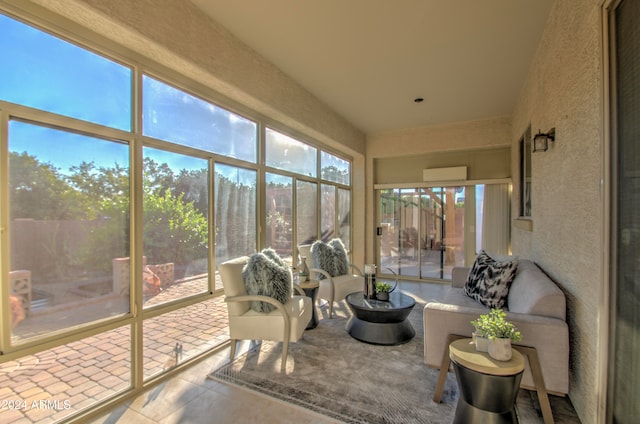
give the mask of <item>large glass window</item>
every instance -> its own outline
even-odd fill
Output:
[[[519,142],[520,148],[520,217],[531,217],[531,213],[532,201],[531,197],[532,183],[532,160],[531,129],[529,126]]]
[[[215,164],[215,214],[216,218],[215,235],[215,253],[217,264],[236,257],[251,254],[257,250],[257,227],[256,223],[257,215],[256,205],[257,171],[223,164]]]
[[[10,268],[11,300],[19,308],[13,324],[12,342],[18,344],[31,338],[124,313],[129,312],[129,275],[124,276],[124,282],[112,269],[113,262],[129,256],[129,146],[125,143],[101,139],[18,121],[9,121],[9,154]],[[54,307],[64,312],[40,315],[39,310]]]
[[[266,165],[272,167],[300,174],[311,177],[317,177],[317,149],[307,144],[303,143],[288,136],[268,128],[266,130]]]
[[[209,177],[207,160],[187,156],[152,148],[145,148],[143,176],[144,192],[143,202],[144,220],[143,296],[146,307],[175,300],[191,295],[208,291],[208,230]]]
[[[143,76],[143,133],[148,136],[251,162],[256,162],[257,154],[257,124],[254,122],[148,76]]]
[[[72,405],[62,413],[37,415],[45,420],[66,419],[125,390],[141,391],[147,381],[228,340],[226,305],[220,295],[221,281],[211,265],[271,246],[286,260],[295,252],[295,245],[337,237],[350,247],[351,205],[351,162],[266,127],[206,100],[203,93],[190,93],[140,72],[138,64],[122,63],[0,14],[0,56],[11,59],[0,67],[0,127],[9,131],[0,131],[0,162],[1,223],[0,246],[3,268],[0,312],[10,337],[0,337],[0,350],[16,356],[16,364],[4,361],[0,384],[22,398],[31,399],[34,386],[44,395],[73,391]],[[31,364],[48,364],[52,358],[66,358],[64,366],[25,368]],[[258,161],[259,134],[265,134],[263,159]],[[8,420],[33,419],[36,414],[15,413]],[[130,308],[140,300],[131,294],[141,294],[143,309]],[[258,223],[266,226],[259,238]]]
[[[323,151],[321,153],[321,175],[322,179],[342,184],[348,185],[350,182],[350,162]]]
[[[296,203],[297,229],[298,245],[311,244],[318,239],[318,219],[317,196],[317,183],[302,181],[297,181],[296,188]]]
[[[351,230],[351,191],[346,189],[338,188],[338,205],[337,209],[338,219],[338,236],[343,242],[349,251],[351,248]]]
[[[131,69],[115,62],[0,14],[0,54],[4,59],[0,71],[0,99],[35,108],[124,130],[131,130],[131,88],[132,74]]]
[[[321,184],[321,239],[327,241],[337,237],[336,230],[336,187],[331,185]]]
[[[18,360],[1,363],[0,371],[0,384],[3,406],[0,415],[3,423],[48,423],[61,422],[97,403],[132,387],[131,374],[131,348],[132,334],[130,326],[123,326],[112,330],[19,358]],[[160,336],[161,331],[157,331],[155,336]]]
[[[266,242],[267,247],[271,247],[284,259],[291,257],[293,251],[292,247],[293,211],[293,178],[267,172],[266,177]]]

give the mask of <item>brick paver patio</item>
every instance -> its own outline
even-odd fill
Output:
[[[62,420],[115,394],[131,387],[131,325],[126,325],[119,328],[16,360],[0,364],[0,422],[4,424],[15,423],[52,423]],[[228,339],[228,325],[226,307],[222,296],[146,320],[143,325],[143,375],[146,380],[176,365],[176,361],[182,361],[215,347]],[[163,303],[169,300],[177,299],[193,293],[193,284],[201,284],[194,281],[175,284],[148,301],[150,303]],[[67,310],[54,312],[54,314],[70,314]],[[52,313],[51,320],[58,319]],[[218,280],[215,287],[220,287]]]

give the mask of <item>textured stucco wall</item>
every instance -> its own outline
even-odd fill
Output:
[[[556,141],[546,153],[533,153],[532,164],[532,231],[512,227],[512,246],[515,254],[532,259],[556,280],[566,293],[570,331],[570,397],[583,423],[596,422],[598,398],[598,337],[598,319],[608,319],[599,310],[603,288],[603,241],[604,219],[601,183],[603,176],[603,130],[601,1],[593,0],[557,0],[553,6],[545,30],[513,116],[512,143],[512,162],[514,187],[518,187],[518,140],[530,122],[533,135],[540,129],[544,132],[556,127]],[[514,189],[513,210],[518,211],[518,192]]]
[[[454,152],[505,147],[509,147],[511,143],[511,117],[497,117],[497,118],[405,129],[396,131],[372,134],[367,136],[366,162],[366,234],[371,236],[366,239],[366,261],[373,261],[375,257],[375,228],[378,224],[374,222],[375,214],[375,195],[374,184],[387,181],[375,181],[375,163],[377,159],[383,158],[387,159],[392,158],[414,156],[422,156],[429,153]],[[415,181],[402,181],[405,182],[416,182],[421,181],[421,176]],[[401,160],[398,165],[402,166]]]

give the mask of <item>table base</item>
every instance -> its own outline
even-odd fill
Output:
[[[493,424],[519,423],[515,413],[514,406],[523,372],[508,376],[498,376],[479,373],[458,364],[452,360],[460,392],[454,423],[465,423],[478,422]]]
[[[352,316],[348,321],[345,328],[352,337],[360,341],[372,344],[383,345],[396,345],[405,343],[412,339],[415,335],[415,331],[408,320],[392,323],[381,323],[364,321],[354,316]]]

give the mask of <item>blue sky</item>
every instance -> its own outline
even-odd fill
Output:
[[[126,131],[131,131],[132,109],[131,97],[133,72],[128,67],[0,14],[0,51],[4,59],[0,71],[0,100],[23,105]],[[256,161],[257,123],[145,75],[143,79],[144,134],[219,154],[252,162]],[[50,163],[64,173],[83,162],[95,162],[97,166],[129,166],[129,158],[126,144],[80,135],[17,121],[11,121],[9,137],[9,150],[20,153],[26,152],[44,163]],[[275,136],[277,148],[270,150],[277,164],[286,159],[287,151],[295,160],[284,168],[307,175],[316,160],[302,154],[308,150],[313,155],[317,149],[271,130],[271,136]],[[201,169],[207,166],[206,161],[155,149],[145,149],[145,153],[159,163],[168,163],[175,173],[183,169]],[[348,168],[348,162],[323,152],[322,161],[324,166],[336,166],[342,169]],[[234,180],[246,173],[220,166],[217,171]],[[293,149],[281,140],[289,140],[300,147]]]

